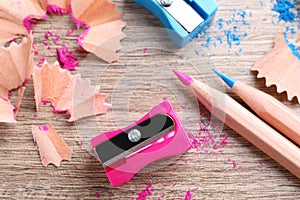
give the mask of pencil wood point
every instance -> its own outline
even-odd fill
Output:
[[[184,85],[188,86],[193,82],[195,81],[190,77],[188,75],[184,74],[181,72],[175,69],[173,69],[174,74],[178,77],[178,78]]]
[[[216,73],[230,88],[232,88],[236,81],[236,80],[224,74],[213,68],[212,67],[212,71]]]

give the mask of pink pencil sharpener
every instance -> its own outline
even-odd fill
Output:
[[[168,101],[165,101],[160,104],[152,108],[152,110],[139,120],[126,128],[110,132],[106,132],[99,135],[91,140],[92,145],[98,158],[104,167],[106,174],[112,186],[119,186],[131,180],[135,174],[148,165],[156,161],[163,159],[180,155],[191,148],[191,142],[186,132],[171,105]]]

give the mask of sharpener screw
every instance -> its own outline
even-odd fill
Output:
[[[133,129],[129,131],[128,135],[128,139],[132,142],[138,142],[141,138],[141,132],[137,129]]]
[[[171,6],[171,5],[173,2],[173,0],[160,0],[160,1],[163,6],[167,7]]]

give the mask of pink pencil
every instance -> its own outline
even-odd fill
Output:
[[[230,97],[223,93],[208,86],[201,82],[197,81],[186,75],[176,70],[173,70],[181,82],[190,88],[201,103],[214,115],[261,150],[288,170],[299,178],[300,178],[300,149],[294,144],[261,120],[246,109]]]

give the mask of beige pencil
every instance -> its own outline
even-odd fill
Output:
[[[241,82],[242,81],[237,81],[218,71],[214,69],[213,71],[218,74],[237,95],[256,113],[264,120],[268,123],[274,127],[279,131],[288,137],[300,146],[300,117],[294,112],[279,101],[273,97],[259,90]]]
[[[300,149],[294,144],[287,139],[250,112],[230,97],[223,93],[208,86],[201,82],[194,80],[188,76],[174,69],[174,72],[182,83],[186,85],[190,88],[201,103],[214,115],[261,150],[288,170],[299,178],[300,178]]]

